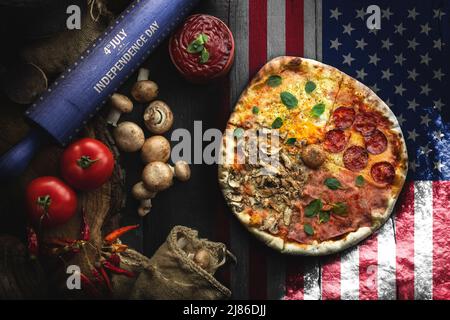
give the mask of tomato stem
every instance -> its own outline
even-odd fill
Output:
[[[44,195],[46,196],[41,196],[37,198],[37,205],[43,209],[45,213],[47,213],[50,205],[51,203],[51,199],[50,195]]]
[[[100,159],[92,159],[88,156],[82,156],[81,158],[77,160],[77,163],[81,168],[86,169],[90,167],[91,167],[91,165],[99,160]]]

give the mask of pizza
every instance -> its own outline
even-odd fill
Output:
[[[256,75],[240,97],[228,121],[221,145],[219,168],[219,182],[225,198],[232,211],[247,229],[272,248],[288,254],[321,255],[337,252],[361,241],[379,228],[388,218],[398,197],[406,177],[408,160],[405,142],[396,117],[385,103],[372,91],[361,83],[335,68],[310,59],[282,56],[269,61]]]

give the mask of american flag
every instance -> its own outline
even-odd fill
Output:
[[[408,148],[410,167],[407,181],[392,216],[378,232],[359,245],[340,254],[320,258],[296,257],[285,257],[271,251],[246,235],[237,221],[221,224],[224,236],[246,272],[230,272],[230,285],[235,298],[286,299],[450,299],[450,155],[449,104],[450,50],[450,1],[438,0],[387,1],[375,0],[243,0],[230,2],[230,27],[234,34],[236,43],[236,60],[229,79],[230,97],[227,107],[231,108],[248,81],[268,59],[281,55],[302,56],[319,60],[338,68],[372,88],[394,111],[402,128]],[[367,18],[366,7],[377,4],[381,10],[381,30],[369,30],[366,25]]]

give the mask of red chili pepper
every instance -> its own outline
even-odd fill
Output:
[[[119,255],[115,253],[112,253],[107,260],[109,262],[113,265],[119,267],[117,266],[121,266],[120,265],[121,260]]]
[[[112,293],[112,287],[111,282],[105,270],[101,265],[98,269],[104,281],[109,292]]]
[[[39,245],[37,235],[34,229],[30,226],[28,226],[27,229],[27,234],[28,250],[30,257],[33,259],[37,258],[37,257],[39,254]]]
[[[89,241],[90,239],[90,228],[88,223],[87,222],[86,216],[84,208],[82,210],[82,215],[81,234],[81,240],[85,241]]]
[[[139,227],[139,225],[130,225],[132,226],[128,226],[122,227],[113,231],[107,235],[104,239],[106,243],[110,244],[117,240],[118,238],[127,232],[131,230],[135,229]]]
[[[100,293],[99,292],[92,281],[85,275],[82,273],[80,273],[80,279],[82,284],[83,284],[82,288],[85,289],[88,294],[94,297],[100,297]]]
[[[104,261],[106,262],[103,262],[103,267],[114,273],[126,276],[131,278],[135,277],[135,274],[132,272],[122,268],[115,266],[108,261]]]

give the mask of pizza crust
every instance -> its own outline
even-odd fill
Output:
[[[239,116],[238,114],[240,106],[249,89],[263,81],[270,74],[277,73],[286,68],[300,68],[302,63],[308,64],[314,68],[322,68],[332,73],[338,73],[342,75],[342,82],[349,81],[352,85],[364,98],[364,102],[372,108],[379,111],[383,115],[390,120],[392,124],[391,131],[397,133],[400,140],[400,165],[396,169],[396,177],[386,209],[380,212],[372,212],[373,223],[371,227],[362,227],[355,231],[349,233],[341,239],[319,242],[315,240],[312,244],[303,244],[295,242],[285,241],[281,238],[264,231],[258,229],[249,225],[249,215],[242,211],[241,212],[232,207],[232,211],[243,225],[254,235],[268,246],[284,254],[317,256],[335,253],[346,249],[361,242],[378,229],[386,222],[393,210],[397,199],[405,181],[408,168],[408,159],[406,145],[402,131],[394,114],[390,108],[371,90],[363,84],[350,76],[337,69],[314,60],[296,57],[282,56],[269,61],[266,65],[262,67],[243,92],[240,97],[236,105],[235,110],[231,115],[227,127],[229,128],[238,123]],[[228,170],[225,165],[219,165],[218,169],[219,183],[224,194],[232,189],[227,185],[227,176]],[[223,149],[219,154],[223,155]]]

